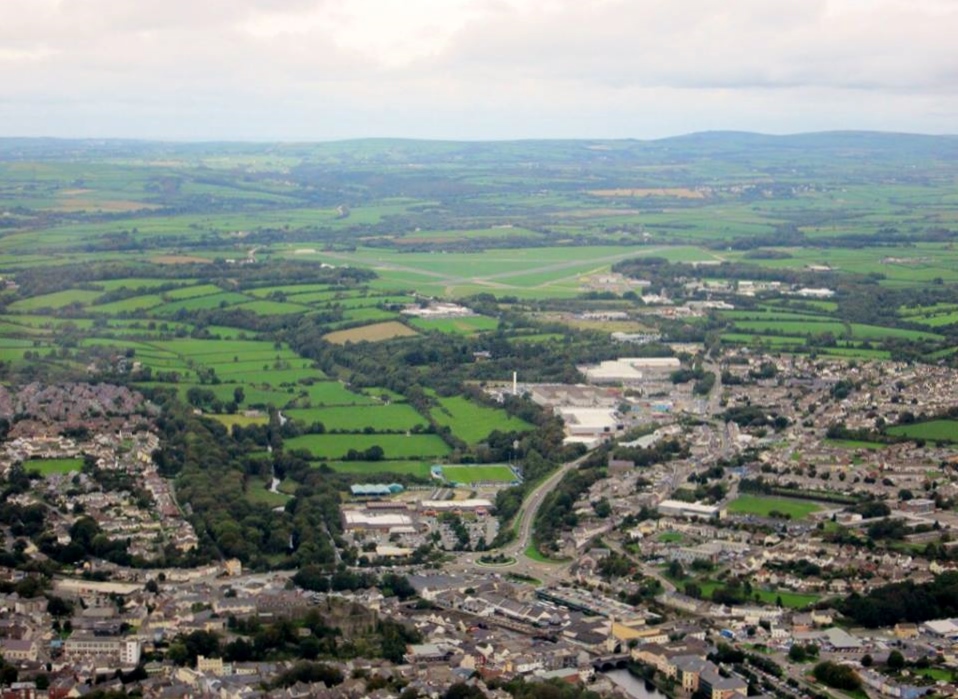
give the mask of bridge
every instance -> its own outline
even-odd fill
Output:
[[[604,672],[616,669],[622,669],[626,668],[631,660],[630,654],[619,654],[600,657],[593,659],[592,664],[593,669],[598,672]]]

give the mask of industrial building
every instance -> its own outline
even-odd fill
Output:
[[[578,366],[579,371],[584,374],[589,382],[598,384],[621,383],[637,383],[647,379],[652,375],[657,378],[680,368],[680,361],[674,357],[650,357],[646,358],[622,358],[615,360],[604,361],[597,365]]]
[[[383,513],[376,513],[359,510],[343,510],[344,527],[348,530],[360,530],[364,531],[375,530],[389,531],[397,527],[412,527],[415,521],[407,514],[395,512]]]
[[[420,505],[421,511],[444,512],[472,512],[478,514],[483,514],[487,513],[493,509],[493,504],[490,500],[483,498],[470,498],[472,499],[454,500],[421,500]]]
[[[616,411],[608,408],[590,408],[564,407],[556,409],[556,413],[564,420],[567,437],[565,441],[583,443],[590,446],[610,438],[623,429],[624,425]]]

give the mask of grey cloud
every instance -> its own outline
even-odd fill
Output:
[[[425,49],[396,57],[373,20],[379,7],[396,8],[393,0],[0,0],[0,75],[5,95],[0,104],[0,123],[9,135],[40,129],[53,135],[142,135],[176,137],[320,138],[371,135],[470,137],[656,135],[701,128],[747,128],[776,131],[816,128],[894,128],[900,130],[953,130],[958,120],[958,58],[950,35],[958,22],[958,5],[952,0],[456,0],[416,5],[421,13],[393,31],[400,52],[421,41]]]
[[[952,89],[958,56],[950,47],[953,27],[958,26],[958,7],[953,6],[949,15],[922,11],[922,3],[912,3],[908,11],[877,2],[835,15],[834,7],[849,3],[804,0],[717,2],[710,0],[672,0],[668,2],[635,2],[620,0],[598,4],[569,2],[561,10],[526,16],[502,16],[465,28],[441,60],[450,68],[489,74],[504,68],[542,79],[575,77],[578,81],[612,85],[669,86],[686,88],[831,86],[853,88]]]

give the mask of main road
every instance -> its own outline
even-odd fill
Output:
[[[572,561],[545,561],[527,556],[526,551],[532,541],[532,532],[536,516],[547,495],[556,487],[566,473],[582,464],[588,454],[573,461],[564,463],[533,489],[526,497],[516,515],[517,537],[498,551],[516,562],[508,566],[478,565],[479,554],[470,553],[457,555],[456,560],[448,563],[446,569],[475,572],[499,570],[528,575],[547,583],[564,577]]]
[[[569,471],[580,466],[588,456],[587,454],[575,460],[563,464],[532,490],[524,501],[517,515],[517,535],[514,541],[503,547],[502,552],[507,556],[516,559],[519,571],[529,574],[544,581],[549,578],[563,577],[569,563],[539,561],[526,555],[526,551],[532,542],[532,531],[536,517],[546,497]]]

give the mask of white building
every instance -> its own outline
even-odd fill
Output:
[[[357,510],[343,510],[344,525],[347,530],[389,530],[395,527],[409,527],[413,526],[413,520],[409,515],[395,512],[383,513],[374,513]]]
[[[724,518],[726,510],[717,506],[706,505],[698,503],[691,503],[675,500],[664,500],[658,504],[657,508],[660,513],[667,516],[694,518],[701,519]]]
[[[563,407],[556,409],[556,413],[561,416],[565,424],[565,430],[568,437],[567,441],[576,441],[586,443],[596,443],[609,438],[624,427],[615,410],[604,408],[591,408]]]
[[[583,373],[591,383],[633,383],[641,381],[649,374],[660,374],[672,372],[680,368],[680,361],[674,357],[650,357],[646,358],[621,358],[616,360],[604,361],[597,365],[583,366],[578,367],[579,371]]]

